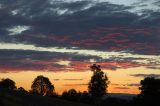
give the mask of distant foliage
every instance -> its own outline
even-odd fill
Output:
[[[63,92],[61,96],[61,98],[67,100],[72,101],[76,102],[74,101],[88,104],[94,104],[93,98],[88,94],[90,93],[83,91],[85,92],[78,92],[74,89],[69,89],[71,90],[65,91]]]
[[[37,76],[37,79],[36,77],[32,83],[31,88],[31,92],[34,93],[36,93],[44,96],[48,95],[47,96],[53,95],[54,91],[54,85],[52,85],[52,84],[48,78],[41,75],[39,76]]]
[[[146,78],[139,83],[141,83],[141,87],[140,88],[141,92],[138,96],[138,99],[143,103],[153,105],[159,103],[160,97],[160,79],[156,79],[152,77],[148,77]]]
[[[109,82],[107,75],[102,71],[100,65],[92,64],[94,65],[90,66],[92,72],[93,70],[93,74],[90,81],[88,86],[88,90],[91,95],[95,97],[100,97],[107,93],[107,89]]]
[[[6,89],[9,90],[15,90],[16,88],[15,82],[12,80],[8,78],[4,79],[3,78],[0,82],[0,88]]]
[[[28,93],[29,92],[22,87],[19,87],[17,90],[24,93]]]
[[[76,100],[77,95],[77,91],[75,89],[71,89],[67,91],[64,91],[62,94],[62,98],[68,100]]]

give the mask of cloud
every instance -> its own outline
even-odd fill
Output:
[[[114,89],[131,89],[128,87],[114,87]]]
[[[95,60],[97,64],[101,64],[102,68],[105,70],[111,70],[124,69],[143,66],[145,67],[149,67],[158,66],[159,64],[159,56],[149,55],[145,55],[133,54],[122,52],[110,52],[91,50],[86,50],[75,48],[70,48],[70,49],[55,47],[51,48],[45,47],[37,47],[33,45],[19,44],[10,44],[2,43],[4,44],[0,44],[0,60],[1,58],[0,64],[1,72],[14,70],[19,71],[25,70],[46,71],[83,71],[81,72],[90,70],[89,69],[88,65],[89,66],[94,63],[90,60],[93,59]]]
[[[84,79],[62,79],[64,80],[68,80],[73,81],[82,80]]]
[[[152,66],[148,67],[145,67],[149,69],[160,70],[160,67]]]
[[[56,63],[60,65],[69,66],[70,65],[70,61],[61,60]]]
[[[59,81],[61,79],[52,79],[55,81]]]
[[[15,26],[13,27],[8,29],[9,33],[10,31],[9,35],[15,35],[20,34],[24,31],[29,30],[31,28],[28,26]]]
[[[64,86],[87,86],[89,84],[80,83],[78,84],[64,84]]]
[[[19,1],[15,0],[14,2],[10,1],[6,2],[1,1],[2,6],[1,17],[1,29],[0,33],[2,33],[1,37],[5,40],[2,41],[15,42],[19,42],[23,43],[34,44],[38,46],[46,46],[50,47],[54,46],[63,47],[63,46],[68,47],[77,46],[84,49],[96,49],[113,51],[114,50],[125,50],[134,51],[137,53],[141,53],[145,54],[146,52],[153,51],[152,53],[157,54],[159,53],[159,48],[155,45],[159,45],[159,38],[157,37],[159,32],[155,31],[155,29],[149,37],[145,37],[146,33],[141,32],[148,32],[150,26],[158,24],[157,22],[152,22],[159,18],[158,13],[152,12],[152,16],[144,19],[140,16],[136,15],[136,13],[131,12],[127,11],[134,7],[124,4],[131,4],[134,2],[127,2],[121,1],[117,3],[114,1],[109,0],[105,2],[106,1],[83,1],[85,0],[72,2],[58,1],[53,0],[47,1],[41,1],[37,0],[33,1],[24,1],[26,0]],[[18,36],[13,37],[7,36],[12,32],[5,30],[11,28],[13,26],[17,27],[18,26],[29,26],[33,27],[23,32]],[[116,29],[111,31],[107,29],[105,33],[104,30],[98,30],[100,33],[90,33],[90,31],[95,30],[100,27]],[[147,21],[150,22],[149,25],[145,25],[145,28],[149,28],[144,30],[143,29],[144,25],[142,24]],[[78,33],[87,33],[83,36],[76,33]],[[133,31],[137,27],[137,33]],[[98,35],[94,38],[93,35]],[[145,45],[152,45],[150,47]],[[41,6],[37,6],[38,3]],[[140,25],[143,28],[139,28]],[[121,27],[127,27],[125,28],[119,28]],[[120,33],[120,36],[116,34]],[[113,38],[109,38],[113,35]],[[156,42],[153,45],[152,42]],[[124,46],[128,44],[128,47]],[[130,26],[131,28],[126,29]],[[17,29],[22,29],[21,27]],[[150,20],[152,17],[152,21]]]
[[[137,83],[125,84],[118,84],[114,83],[110,85],[116,86],[120,87],[118,86],[129,87],[139,87],[141,85]]]
[[[7,1],[1,0],[0,3],[0,52],[0,58],[2,61],[0,63],[0,68],[4,70],[24,70],[49,70],[51,71],[78,70],[79,67],[83,71],[87,70],[89,64],[96,62],[103,65],[103,68],[107,70],[116,70],[120,68],[142,67],[157,67],[160,62],[160,48],[159,25],[160,13],[158,7],[159,0],[148,0],[144,2],[140,0],[129,1],[127,0],[62,0],[42,0],[44,1],[36,0],[16,0],[12,1],[12,0]],[[15,35],[17,36],[10,36]]]
[[[25,50],[0,50],[0,72],[12,72],[17,71],[15,72],[26,71],[50,71],[54,72],[65,71],[87,71],[88,69],[86,66],[89,64],[90,58],[95,58],[92,56],[79,56],[72,54],[72,58],[70,55],[71,54],[56,53],[44,52]],[[71,60],[69,61],[73,64],[69,65],[61,65],[56,63],[62,60],[66,61]],[[79,65],[81,65],[81,68],[76,67]],[[82,62],[85,61],[87,61],[86,62]],[[85,63],[87,62],[88,60],[88,63]],[[80,69],[82,70],[79,70]]]
[[[127,86],[135,87],[133,86],[138,87],[140,86],[140,84],[134,83],[132,84],[127,84]]]
[[[69,49],[65,48],[53,47],[48,48],[44,47],[37,47],[33,45],[20,44],[4,43],[0,43],[0,49],[13,50],[27,50],[34,51],[45,52],[49,52],[53,53],[51,52],[61,53],[65,53],[69,54],[67,53],[73,54],[87,56],[96,56],[103,59],[107,59],[111,57],[118,58],[122,57],[125,58],[134,58],[149,59],[149,60],[151,59],[155,59],[155,62],[159,62],[159,59],[160,57],[155,55],[146,55],[134,54],[122,52],[111,52],[99,51],[93,50],[77,49]]]
[[[138,77],[152,77],[159,78],[160,76],[160,74],[133,74],[129,76]]]

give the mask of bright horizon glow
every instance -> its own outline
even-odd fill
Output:
[[[160,0],[33,0],[29,1],[25,0],[0,0],[0,14],[1,19],[0,30],[0,78],[10,78],[16,82],[17,87],[23,87],[30,91],[32,82],[39,74],[49,78],[51,82],[55,85],[55,91],[59,93],[59,94],[66,90],[74,88],[78,91],[87,91],[87,85],[93,73],[90,70],[90,66],[94,64],[101,65],[102,71],[106,72],[111,82],[109,86],[108,91],[112,93],[122,93],[137,94],[141,91],[138,89],[140,81],[146,77],[160,78],[160,22],[160,8],[159,4]]]
[[[60,94],[64,91],[74,88],[75,89],[78,91],[87,91],[87,83],[89,82],[91,75],[92,77],[92,72],[88,70],[88,72],[86,69],[86,72],[57,72],[51,72],[33,71],[24,71],[18,72],[12,73],[14,72],[6,73],[0,73],[0,78],[9,78],[15,81],[18,88],[19,87],[23,86],[26,90],[30,90],[31,84],[34,79],[35,78],[39,75],[42,75],[49,78],[52,83],[53,83],[55,87],[55,91],[59,93]],[[134,77],[129,75],[133,74],[137,74],[141,73],[146,74],[160,74],[160,72],[156,72],[156,71],[152,69],[148,69],[141,67],[137,68],[125,69],[120,69],[116,71],[112,71],[104,70],[102,71],[107,72],[107,76],[108,76],[111,83],[109,85],[108,92],[111,93],[122,93],[137,94],[140,92],[138,88],[138,86],[127,86],[127,84],[139,84],[143,77]],[[116,89],[116,87],[125,87],[129,89]],[[83,79],[81,80],[63,80],[65,79]],[[54,80],[57,79],[59,80]],[[69,86],[66,85],[68,84]],[[115,85],[118,84],[120,85]]]

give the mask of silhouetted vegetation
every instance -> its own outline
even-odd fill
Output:
[[[81,104],[83,103],[78,103],[70,101],[63,100],[58,98],[54,98],[51,96],[44,96],[35,94],[25,93],[14,90],[14,91],[5,92],[5,96],[4,94],[2,100],[2,104],[0,104],[0,106],[89,106],[91,105]]]
[[[88,92],[82,92],[84,93],[78,92],[74,89],[71,89],[67,91],[63,92],[62,96],[61,97],[62,99],[66,99],[67,100],[80,102],[84,103],[93,104],[98,104],[96,103],[100,101],[98,101],[100,96],[101,98],[102,96],[107,94],[107,88],[109,83],[108,78],[106,75],[101,69],[100,65],[92,64],[94,65],[90,66],[92,72],[93,70],[93,74],[90,81],[88,85]]]
[[[0,93],[0,106],[3,106],[3,102],[2,102],[2,99],[3,97],[2,97],[2,94]],[[1,92],[1,91],[0,91]]]
[[[77,91],[75,89],[71,89],[67,91],[64,91],[62,94],[62,98],[68,100],[72,100],[73,101],[77,99]]]
[[[152,77],[148,77],[146,78],[140,82],[141,86],[140,88],[141,92],[137,97],[136,100],[137,103],[145,105],[154,105],[159,104],[160,96],[160,79],[156,79]]]
[[[61,96],[62,99],[73,101],[84,103],[89,104],[94,104],[94,102],[92,96],[88,95],[90,94],[86,92],[86,91],[82,93],[83,92],[78,92],[74,89],[69,89],[71,90],[65,91],[63,92]]]
[[[54,85],[52,85],[52,84],[48,78],[41,75],[42,76],[37,76],[37,79],[36,77],[32,83],[31,88],[31,93],[39,94],[45,96],[47,95],[48,96],[52,95],[54,92]]]
[[[21,92],[27,93],[29,92],[22,87],[19,87],[17,90]]]
[[[91,67],[90,65],[90,67],[93,72],[93,74],[89,83],[88,88],[89,93],[94,97],[100,97],[104,95],[106,95],[108,86],[109,83],[108,78],[106,75],[101,69],[100,65],[93,64]]]
[[[46,97],[50,96],[53,100],[56,99],[55,103],[57,100],[62,99],[74,102],[83,103],[98,106],[135,106],[150,105],[154,106],[158,104],[159,104],[160,92],[160,79],[152,78],[154,77],[149,77],[145,78],[140,82],[141,86],[140,88],[141,92],[137,97],[132,100],[127,100],[120,98],[115,98],[107,96],[107,88],[109,83],[108,79],[106,75],[101,69],[102,68],[98,65],[94,64],[90,67],[93,72],[93,74],[90,81],[88,85],[88,92],[78,92],[74,89],[71,89],[67,91],[65,91],[60,95],[56,94],[54,90],[54,86],[47,77],[42,76],[37,76],[32,83],[30,92],[29,92],[22,87],[20,87],[17,89],[14,81],[10,79],[2,79],[0,82],[0,106],[20,106],[18,105],[29,106],[25,103],[28,103],[27,97],[31,97],[35,99],[37,102],[36,97],[40,100],[44,100],[45,99],[45,102],[41,101],[41,103],[36,102],[36,105],[35,105],[33,101],[31,101],[31,106],[32,106],[32,102],[33,102],[33,105],[37,106],[41,106],[46,105],[48,106],[54,104],[47,99],[52,100],[48,98]],[[41,98],[41,97],[45,96],[45,98]]]
[[[132,104],[132,102],[130,101],[125,100],[118,98],[110,98],[112,97],[105,99],[100,101],[98,105],[99,106],[107,106],[105,105],[110,106],[131,106]]]
[[[0,87],[1,89],[14,90],[16,89],[15,82],[12,80],[8,78],[4,79],[3,78],[0,82]]]

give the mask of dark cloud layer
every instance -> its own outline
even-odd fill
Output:
[[[84,68],[82,71],[85,69],[87,69],[87,65],[88,65],[91,58],[99,58],[92,56],[80,56],[74,55],[70,56],[70,54],[57,53],[41,52],[33,51],[15,50],[0,50],[0,72],[15,71],[27,70],[40,71],[52,71],[56,72],[57,71],[65,71],[70,70],[71,72],[73,68],[74,69],[76,70]],[[57,63],[61,61],[65,60],[73,62],[72,64],[68,66],[61,64]],[[81,61],[82,61],[82,63],[78,62]],[[79,66],[79,67],[76,66],[80,65]],[[81,64],[82,66],[82,67],[80,66]]]
[[[81,1],[69,2],[49,0],[0,0],[0,43],[15,43],[32,44],[36,46],[43,47],[64,47],[68,48],[77,47],[74,49],[81,49],[105,51],[123,51],[136,54],[156,55],[160,55],[160,27],[160,12],[155,9],[151,10],[147,9],[143,9],[141,15],[130,11],[135,9],[135,6],[129,6],[117,4],[113,4],[109,2],[99,2],[87,0],[88,1]],[[85,66],[84,64],[90,65],[89,61],[94,58],[98,62],[108,62],[109,66],[105,64],[104,68],[107,69],[115,70],[120,68],[129,67],[148,66],[148,68],[153,68],[147,64],[146,65],[131,61],[137,59],[130,58],[122,60],[112,58],[105,60],[99,58],[95,56],[85,56],[69,54],[61,53],[55,53],[32,51],[6,50],[0,50],[0,64],[1,70],[9,70],[13,69],[18,70],[35,70],[33,69],[42,70],[55,70],[55,71],[78,68],[83,70],[87,68],[82,69],[79,65]],[[68,66],[57,64],[58,60],[67,60],[71,61],[71,66]],[[25,29],[16,34],[23,26],[28,26],[28,29]],[[120,64],[120,66],[116,66],[110,63],[113,61]],[[159,0],[155,0],[152,5],[158,5]],[[141,7],[140,4],[144,4],[144,2],[140,0],[137,6]],[[126,64],[125,61],[129,62],[131,64]]]
[[[159,17],[159,12],[148,12],[151,14],[150,17],[143,19],[142,16],[138,16],[136,13],[132,13],[128,11],[130,9],[134,7],[128,6],[112,4],[107,2],[103,2],[99,3],[89,1],[65,2],[55,2],[54,1],[52,5],[48,0],[42,1],[37,0],[33,1],[24,1],[26,0],[19,1],[17,0],[13,2],[11,1],[1,2],[2,6],[1,13],[1,37],[4,41],[22,43],[26,43],[33,44],[39,46],[44,46],[49,47],[54,46],[65,47],[69,47],[76,46],[81,48],[94,49],[115,51],[120,50],[127,50],[134,51],[137,53],[160,54],[159,53],[160,48],[156,45],[159,45],[159,29],[155,26],[159,25],[158,21]],[[25,25],[33,27],[29,30],[25,31],[17,36],[8,36],[9,32],[6,29],[17,25]],[[12,15],[15,10],[16,14]],[[93,5],[87,8],[88,5]],[[127,48],[126,45],[130,45]]]

